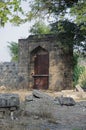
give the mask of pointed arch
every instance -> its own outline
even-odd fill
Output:
[[[34,83],[33,88],[38,89],[48,89],[49,76],[48,78],[49,74],[49,55],[48,51],[40,46],[36,47],[33,51],[32,49],[31,55],[31,59],[33,64],[33,68],[34,72],[32,73],[34,73],[33,77],[34,79]]]

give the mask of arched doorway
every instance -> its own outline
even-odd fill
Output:
[[[34,64],[34,74],[32,76],[34,79],[34,83],[33,88],[36,89],[48,89],[49,83],[49,56],[48,51],[47,51],[43,48],[39,46],[33,50],[34,56],[34,62],[33,60]]]

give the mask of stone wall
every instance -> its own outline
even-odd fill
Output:
[[[43,35],[41,36],[30,36],[26,39],[20,39],[19,42],[19,48],[20,46],[19,53],[19,76],[24,78],[21,83],[20,86],[24,86],[28,88],[33,88],[34,82],[34,80],[31,74],[34,73],[34,56],[35,56],[33,52],[39,48],[42,48],[46,50],[49,54],[49,84],[48,88],[52,90],[55,90],[70,89],[73,87],[72,75],[73,71],[73,50],[72,46],[68,46],[67,50],[64,49],[64,43],[63,43],[61,38],[60,40],[58,35]],[[65,38],[65,35],[64,36]],[[64,39],[63,40],[64,42]]]
[[[0,86],[6,86],[8,88],[17,88],[18,86],[18,64],[13,62],[3,62],[5,63],[0,63]]]
[[[28,82],[29,78],[28,76],[29,72],[29,59],[30,61],[28,54],[29,56],[29,45],[26,39],[22,39],[24,40],[19,40],[19,59],[18,66],[19,72],[18,70],[19,84],[19,88],[22,88],[20,87],[24,88],[28,88],[29,80]]]
[[[43,35],[41,36],[30,36],[26,39],[20,39],[19,42],[19,59],[18,63],[8,62],[0,63],[0,86],[5,86],[9,88],[19,88],[32,89],[35,81],[33,75],[32,77],[32,73],[34,73],[34,60],[36,55],[37,57],[37,53],[40,52],[42,56],[43,53],[48,53],[49,60],[49,64],[48,69],[49,67],[48,80],[48,84],[49,84],[47,88],[51,90],[55,90],[58,91],[64,89],[71,89],[73,86],[72,76],[73,70],[73,50],[72,46],[68,46],[67,50],[64,49],[64,44],[59,37],[60,36],[54,35]],[[44,59],[45,61],[45,58]]]

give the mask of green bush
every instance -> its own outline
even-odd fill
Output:
[[[84,70],[79,79],[79,84],[80,84],[82,88],[86,88],[86,67],[84,67]]]
[[[84,67],[77,65],[74,67],[73,75],[73,79],[74,83],[73,81],[74,85],[74,86],[78,84],[79,78],[82,73],[83,73],[84,69]]]
[[[79,65],[78,66],[78,61],[79,55],[76,53],[74,53],[73,58],[73,86],[75,86],[79,83],[79,79],[84,70],[84,67]]]
[[[19,48],[18,43],[14,42],[9,42],[8,48],[9,48],[12,59],[11,57],[11,61],[18,61],[18,56]]]

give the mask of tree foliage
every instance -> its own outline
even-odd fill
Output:
[[[55,32],[54,33],[60,32],[62,31],[66,32],[66,39],[70,34],[70,38],[72,35],[72,39],[70,39],[70,42],[73,41],[74,49],[75,49],[81,53],[82,53],[86,54],[86,0],[46,0],[48,1],[44,0],[33,0],[30,4],[31,10],[28,14],[28,16],[27,14],[28,19],[34,19],[32,18],[36,19],[36,18],[38,19],[39,17],[43,19],[45,18],[49,19],[50,17],[52,20],[52,25],[53,25],[51,30]],[[68,9],[69,11],[69,15],[70,15],[69,17],[65,17],[65,14],[66,16]],[[69,18],[71,17],[72,19]]]
[[[17,25],[23,22],[25,21],[20,17],[24,14],[23,9],[21,6],[21,0],[0,0],[0,25],[3,26],[6,24],[4,23],[10,22]]]
[[[33,0],[30,4],[31,9],[30,16],[34,17],[32,16],[36,17],[37,16],[43,16],[43,14],[45,18],[45,15],[49,14],[47,15],[52,15],[57,18],[59,14],[60,15],[64,15],[62,14],[66,13],[66,9],[69,7],[72,7],[73,5],[73,4],[77,3],[78,0],[46,0],[48,1],[44,0]]]
[[[70,14],[73,16],[75,16],[75,19],[74,19],[79,28],[81,29],[83,34],[85,35],[86,33],[86,0],[28,0],[30,1],[24,0],[0,0],[0,25],[3,26],[9,21],[13,23],[18,25],[19,24],[23,22],[25,22],[32,19],[36,19],[37,17],[37,20],[40,16],[40,18],[44,18],[45,20],[46,16],[49,20],[49,17],[53,17],[52,21],[53,20],[55,20],[55,22],[59,20],[60,16],[64,16],[67,12],[67,9],[70,9]],[[22,1],[26,1],[28,5],[29,9],[28,9],[27,13],[25,13],[22,6],[21,7],[21,3]],[[64,19],[64,17],[61,18]],[[23,14],[23,18],[22,16]]]
[[[18,61],[18,54],[19,48],[18,43],[14,42],[10,42],[8,46],[8,47],[10,51],[11,57],[12,57],[11,61]]]
[[[73,22],[66,20],[60,20],[52,24],[51,25],[51,32],[55,34],[58,33],[58,34],[61,33],[65,33],[65,38],[63,39],[61,39],[65,46],[66,43],[66,45],[71,44],[73,44],[74,49],[79,53],[81,53],[86,54],[85,51],[86,53],[86,44],[84,43],[85,41],[85,36],[82,32],[82,31],[79,27],[78,25]]]
[[[79,24],[83,23],[84,24],[86,25],[86,0],[78,0],[78,3],[71,8],[71,12],[74,17],[75,14],[76,18],[75,21]],[[85,28],[86,30],[86,26],[84,26]]]
[[[71,15],[76,17],[75,20],[77,23],[85,23],[86,21],[86,0],[46,0],[48,1],[44,0],[34,0],[31,2],[30,3],[31,10],[28,15],[29,16],[31,17],[29,18],[34,17],[40,17],[44,15],[44,19],[46,15],[47,16],[51,16],[51,15],[58,20],[58,18],[61,14],[63,16],[67,13],[67,9],[71,9],[70,10]]]
[[[43,22],[41,21],[39,21],[35,23],[30,30],[30,33],[33,34],[37,35],[37,34],[41,35],[39,34],[49,34],[50,32],[50,27]]]

